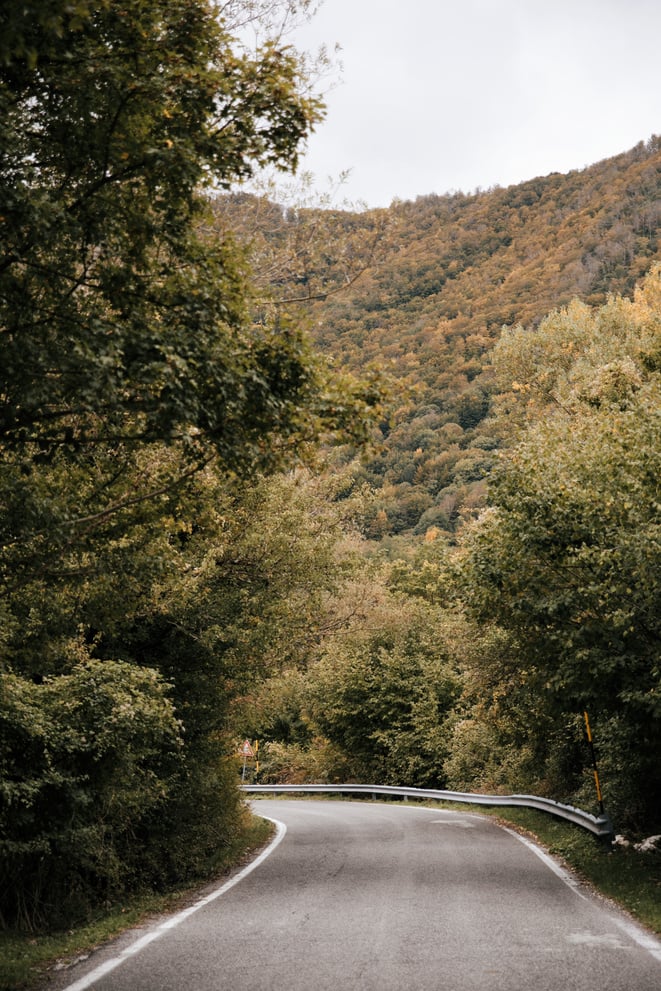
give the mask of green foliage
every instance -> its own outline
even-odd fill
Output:
[[[447,752],[447,721],[459,692],[459,682],[446,657],[434,629],[433,618],[425,607],[396,600],[393,596],[371,611],[364,628],[359,625],[339,643],[330,644],[310,673],[308,707],[310,721],[315,728],[343,751],[348,758],[354,777],[388,783],[440,786],[443,782],[442,765]]]
[[[605,789],[614,813],[633,824],[658,819],[658,754],[661,743],[661,691],[658,662],[660,600],[659,481],[661,474],[661,381],[645,357],[656,349],[661,329],[661,312],[658,308],[660,269],[650,275],[632,302],[614,299],[594,314],[579,311],[586,334],[573,359],[535,359],[534,384],[545,377],[552,402],[544,402],[493,478],[491,492],[492,507],[466,535],[463,550],[468,603],[477,621],[494,620],[512,633],[515,648],[500,673],[514,672],[534,690],[542,707],[551,705],[554,712],[579,713],[586,707],[599,728],[600,748],[609,766],[610,780]],[[543,324],[524,347],[524,359],[564,326],[565,341],[572,341],[576,307]],[[527,394],[529,382],[521,382],[517,392]]]
[[[260,758],[259,781],[265,783],[292,783],[321,782],[340,783],[350,781],[356,773],[356,762],[340,745],[332,743],[324,736],[314,736],[302,743],[294,742],[286,743],[270,740],[260,749]]]
[[[352,519],[362,510],[362,500],[345,492],[346,482],[340,475],[321,481],[303,470],[256,481],[250,486],[221,480],[209,469],[197,476],[195,497],[180,506],[180,516],[171,527],[172,553],[177,559],[117,630],[108,627],[97,640],[97,652],[134,658],[157,669],[171,685],[170,694],[184,729],[185,750],[182,761],[173,770],[175,782],[167,802],[140,832],[141,849],[162,884],[200,872],[226,838],[238,803],[234,732],[242,739],[249,731],[240,715],[263,679],[286,664],[303,665],[330,619],[330,599],[349,570],[355,553],[351,539]]]
[[[300,607],[304,595],[285,606],[285,589],[300,565],[280,569],[293,530],[271,526],[259,503],[241,495],[238,482],[306,458],[320,440],[362,442],[381,398],[377,383],[330,375],[325,363],[313,355],[303,329],[283,313],[255,323],[245,254],[228,230],[210,232],[210,191],[227,190],[264,166],[293,170],[301,142],[322,115],[322,105],[312,93],[306,60],[275,31],[278,16],[310,4],[218,4],[196,0],[128,0],[125,4],[48,1],[4,6],[0,35],[0,111],[4,124],[0,168],[0,581],[0,668],[6,681],[2,832],[0,914],[6,924],[42,925],[84,914],[95,902],[140,883],[162,884],[202,874],[239,826],[240,803],[225,725],[229,701],[261,666],[268,669],[287,640],[285,611]],[[238,37],[247,17],[258,20],[264,41],[251,52]],[[303,614],[289,643],[295,655],[303,639]],[[252,513],[264,524],[259,535],[250,527]]]
[[[44,454],[63,444],[86,447],[105,441],[208,437],[230,464],[247,463],[249,451],[265,433],[279,434],[309,377],[293,334],[245,333],[244,291],[240,258],[230,242],[207,243],[197,234],[201,184],[229,185],[270,161],[292,167],[299,143],[321,112],[315,100],[302,96],[301,67],[293,51],[268,44],[253,58],[241,52],[208,5],[192,0],[138,2],[98,5],[72,27],[41,34],[28,4],[22,8],[26,31],[38,46],[35,62],[14,56],[0,74],[0,98],[6,129],[2,191],[3,257],[0,263],[3,333],[3,442],[21,451],[35,443]]]
[[[139,868],[132,847],[139,822],[152,810],[163,805],[171,786],[171,767],[180,759],[181,729],[166,694],[167,687],[153,670],[111,661],[80,660],[67,674],[46,678],[40,685],[11,673],[2,676],[0,721],[2,813],[0,817],[0,855],[3,923],[29,927],[85,914],[93,900],[117,896],[125,889],[127,875]],[[72,651],[84,655],[84,651],[73,646]]]
[[[81,735],[112,740],[116,706],[124,712],[124,679],[152,678],[165,692],[182,734],[182,750],[155,743],[158,758],[157,799],[149,803],[150,790],[137,779],[134,786],[147,804],[136,808],[114,782],[126,817],[115,848],[108,838],[107,815],[98,825],[92,816],[89,841],[108,853],[108,864],[92,868],[70,856],[67,879],[84,873],[79,905],[63,898],[58,903],[64,918],[67,911],[83,913],[93,898],[123,891],[126,886],[147,883],[161,887],[203,875],[231,839],[238,821],[240,802],[228,718],[236,698],[251,692],[262,677],[286,663],[303,663],[325,624],[332,623],[330,597],[353,565],[352,520],[364,509],[361,497],[352,497],[341,474],[322,482],[301,470],[246,485],[224,481],[208,468],[167,499],[171,515],[160,519],[160,533],[146,524],[107,543],[102,552],[110,571],[92,569],[74,583],[61,577],[58,583],[33,580],[27,587],[29,601],[15,595],[15,629],[6,631],[7,651],[14,666],[39,679],[46,669],[55,672],[45,683],[58,698],[72,693],[68,672],[77,656],[66,640],[74,602],[76,620],[87,620],[78,652],[91,655],[100,672],[114,673],[105,697],[110,711],[77,706]],[[54,921],[53,906],[41,902],[60,883],[59,875],[33,876],[24,864],[19,872],[26,890],[16,883],[15,891],[35,909],[23,908],[26,922]],[[11,773],[51,801],[49,765],[33,760],[26,749],[26,762]],[[102,802],[104,762],[92,764],[81,801],[91,808]],[[147,769],[149,753],[139,737],[132,741],[115,734],[125,760]],[[39,808],[55,842],[69,821],[44,814],[43,801]],[[75,757],[66,750],[60,764],[68,766],[74,785],[81,773]],[[51,732],[68,733],[63,713],[53,706]],[[19,833],[19,823],[10,817],[4,824],[8,842]],[[43,687],[17,675],[6,675],[36,694]],[[6,920],[14,919],[15,906],[6,904]],[[122,763],[107,759],[120,775]]]
[[[278,670],[286,663],[301,663],[322,633],[331,611],[338,613],[331,597],[351,572],[356,557],[355,520],[363,510],[363,498],[346,492],[346,471],[320,480],[302,469],[290,474],[231,485],[209,470],[198,478],[199,498],[194,507],[187,507],[188,531],[181,534],[178,569],[160,581],[150,610],[135,618],[133,651],[169,673],[178,688],[187,664],[216,672],[219,687],[228,678],[228,690],[214,700],[215,685],[205,677],[199,680],[199,704],[207,707],[214,728],[227,700],[260,676]],[[192,684],[184,693],[187,703],[192,705]],[[208,725],[200,716],[195,724]]]
[[[275,674],[233,707],[234,733],[260,739],[260,781],[353,780],[440,786],[443,780],[443,762],[447,756],[454,708],[461,691],[461,681],[449,659],[450,644],[455,632],[451,615],[441,612],[437,598],[427,592],[439,573],[435,561],[424,562],[418,574],[413,563],[400,561],[395,564],[365,557],[365,545],[352,542],[336,545],[335,587],[312,623],[308,652],[299,656],[306,663]]]
[[[267,41],[251,55],[228,32],[216,8],[196,0],[131,2],[118,9],[114,3],[12,7],[4,63],[0,68],[0,107],[4,123],[4,151],[0,166],[0,326],[0,441],[3,463],[2,498],[8,508],[2,546],[9,549],[0,566],[15,581],[18,573],[87,569],[91,538],[126,533],[152,509],[152,523],[163,507],[157,503],[198,468],[217,459],[220,470],[244,475],[288,463],[321,435],[362,440],[379,394],[374,384],[331,379],[323,363],[313,357],[301,328],[288,320],[252,323],[246,261],[228,230],[212,238],[202,226],[209,202],[205,187],[227,188],[267,163],[293,168],[300,142],[322,113],[319,102],[309,94],[304,62],[293,49]],[[76,551],[79,559],[59,561]]]
[[[53,971],[67,965],[133,926],[143,924],[156,914],[173,911],[185,907],[199,891],[199,883],[193,887],[179,885],[165,893],[129,893],[114,903],[98,908],[92,921],[77,928],[48,933],[38,932],[0,931],[0,991],[18,991],[52,978]],[[248,815],[247,811],[241,818],[240,827],[231,844],[216,851],[214,870],[220,874],[234,867],[267,842],[273,830],[271,822]]]

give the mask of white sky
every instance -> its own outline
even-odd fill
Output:
[[[327,94],[327,118],[310,140],[303,168],[313,172],[322,191],[346,168],[352,171],[340,197],[374,206],[388,206],[394,198],[412,199],[419,195],[513,184],[541,175],[578,169],[623,151],[661,131],[661,0],[326,0],[311,24],[297,30],[291,39],[299,48],[314,51],[322,44],[341,44],[344,70],[340,84]]]

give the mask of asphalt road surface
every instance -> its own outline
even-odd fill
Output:
[[[255,800],[255,811],[280,823],[278,837],[253,869],[238,876],[183,913],[123,937],[57,979],[56,986],[74,991],[301,991],[424,991],[575,991],[661,991],[661,944],[607,903],[596,898],[536,848],[513,833],[476,814],[369,803]]]

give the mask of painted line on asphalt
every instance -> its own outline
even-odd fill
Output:
[[[556,861],[537,845],[526,837],[515,831],[503,826],[504,831],[508,833],[526,846],[537,856],[541,859],[546,866],[582,899],[588,900],[586,894],[580,890],[580,883],[577,878],[561,867]]]
[[[633,922],[626,919],[622,919],[612,916],[614,923],[627,935],[639,945],[646,949],[657,961],[661,962],[661,943],[652,935],[646,932]]]
[[[661,942],[653,935],[649,933],[636,923],[613,913],[609,913],[612,922],[632,940],[652,955],[657,961],[661,962]],[[580,889],[580,881],[564,869],[532,841],[513,830],[503,827],[506,831],[528,847],[569,887],[574,891],[577,896],[587,901],[591,899]]]
[[[177,926],[195,912],[212,902],[227,892],[259,866],[276,848],[283,839],[287,831],[285,824],[268,816],[260,816],[273,822],[276,827],[276,835],[260,855],[229,880],[187,908],[172,916],[138,939],[117,955],[109,959],[87,974],[65,988],[64,991],[85,991],[101,978],[115,969],[128,959],[140,952],[147,945]]]

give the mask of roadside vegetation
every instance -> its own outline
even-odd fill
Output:
[[[0,991],[19,991],[48,987],[49,977],[54,971],[64,970],[108,941],[134,926],[143,925],[161,914],[176,912],[200,897],[200,885],[179,885],[159,893],[130,895],[116,904],[99,906],[93,918],[84,925],[67,930],[42,933],[29,933],[17,931],[0,931]],[[219,852],[214,865],[209,867],[207,885],[220,885],[231,870],[250,860],[269,839],[273,831],[272,824],[260,818],[246,816],[243,831],[234,838],[231,846]]]

